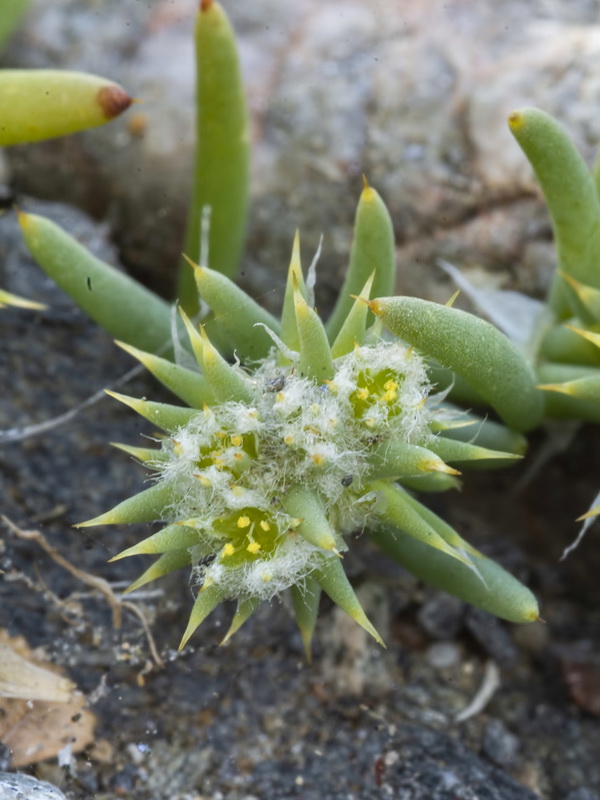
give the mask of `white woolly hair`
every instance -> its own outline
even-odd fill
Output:
[[[293,585],[303,582],[314,569],[323,563],[323,551],[307,542],[299,535],[283,537],[281,545],[272,557],[233,567],[226,566],[221,562],[215,561],[204,571],[204,578],[223,589],[226,597],[247,598],[257,598],[261,600],[269,600]]]
[[[257,508],[277,517],[279,530],[284,531],[291,522],[280,506],[289,486],[300,484],[316,491],[341,536],[365,526],[374,504],[363,495],[362,480],[368,467],[367,458],[373,437],[396,438],[413,444],[425,441],[430,434],[428,427],[436,408],[424,405],[430,389],[423,360],[398,342],[382,342],[358,348],[335,362],[334,380],[320,385],[296,373],[295,366],[281,367],[274,353],[257,365],[253,378],[256,393],[253,406],[230,401],[199,412],[162,445],[167,459],[156,464],[162,482],[172,485],[174,500],[168,511],[169,521],[194,520],[204,547],[212,541],[217,552],[224,540],[211,532],[217,519],[245,508]],[[273,552],[241,565],[231,566],[218,560],[200,570],[204,578],[222,587],[228,596],[269,599],[287,587],[302,582],[327,554],[298,535],[286,533]],[[392,404],[372,396],[362,418],[357,416],[354,392],[383,372],[397,383],[397,398]],[[249,436],[257,455],[248,453]]]

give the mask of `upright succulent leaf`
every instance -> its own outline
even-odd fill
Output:
[[[303,299],[307,301],[307,292],[302,272],[300,249],[300,234],[296,231],[288,272],[281,318],[281,339],[289,349],[300,352],[300,343],[296,319],[296,303],[295,296],[298,291]],[[280,358],[281,363],[285,363],[285,358],[281,353]]]
[[[356,346],[364,343],[367,326],[367,320],[370,313],[363,299],[370,299],[375,275],[374,271],[367,280],[360,293],[360,297],[356,298],[331,347],[332,358],[337,358],[350,352]]]
[[[552,220],[560,269],[567,275],[583,283],[600,289],[600,203],[593,176],[561,125],[549,115],[537,108],[525,108],[509,114],[509,124],[510,130],[532,165],[543,191]],[[549,302],[561,319],[582,312],[581,305],[565,285],[563,278],[556,274]]]
[[[6,0],[2,4],[0,11],[0,53],[4,48],[5,44],[25,14],[30,3],[30,0]]]
[[[194,263],[200,261],[201,219],[204,208],[210,208],[209,244],[208,263],[204,264],[230,277],[235,276],[239,267],[245,235],[248,204],[249,160],[249,122],[235,38],[227,16],[219,3],[212,0],[202,0],[197,14],[195,35],[197,79],[196,98],[196,161],[194,169],[193,190],[184,251]],[[198,306],[193,276],[187,264],[182,261],[178,294],[179,300],[188,314],[196,313]]]
[[[302,295],[297,285],[294,291],[294,304],[300,349],[300,356],[298,367],[300,374],[319,382],[323,382],[332,378],[334,373],[333,360],[325,328],[318,315],[308,304]]]
[[[0,70],[0,106],[2,113],[0,128],[0,146],[6,146],[34,142],[70,134],[107,123],[127,109],[133,100],[122,87],[103,78],[84,73],[53,70]]]
[[[338,335],[353,303],[352,295],[359,295],[369,277],[374,271],[373,294],[377,296],[384,296],[393,293],[395,281],[395,243],[393,227],[389,213],[383,201],[377,191],[369,185],[365,179],[355,218],[354,233],[349,268],[332,314],[327,323],[328,338],[333,342]]]
[[[236,352],[241,358],[259,358],[264,356],[272,346],[273,342],[265,327],[279,336],[281,323],[275,318],[228,278],[217,271],[194,264],[194,275],[199,296],[209,305],[214,315],[214,322],[234,344]]]

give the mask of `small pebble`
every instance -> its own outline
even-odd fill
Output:
[[[452,639],[458,634],[462,626],[464,614],[465,604],[458,599],[441,592],[435,592],[425,600],[418,613],[418,620],[422,628],[434,639]]]
[[[519,741],[517,737],[509,731],[499,719],[491,719],[488,723],[485,730],[483,738],[483,751],[486,756],[497,765],[503,767],[507,767],[514,763],[519,747]]]
[[[460,650],[454,643],[448,642],[435,642],[427,650],[426,657],[429,664],[436,669],[446,669],[454,666],[460,661]]]
[[[511,668],[517,662],[518,652],[504,624],[487,612],[473,608],[469,608],[466,615],[466,626],[488,655],[494,659],[500,667]]]

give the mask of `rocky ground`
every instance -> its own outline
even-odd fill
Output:
[[[0,628],[24,637],[77,683],[96,719],[93,742],[70,757],[68,752],[22,769],[59,786],[70,800],[253,800],[367,800],[384,797],[419,800],[599,800],[600,796],[600,594],[594,531],[564,563],[558,559],[577,531],[574,521],[599,489],[600,433],[590,427],[578,431],[571,445],[525,482],[527,468],[469,477],[461,494],[435,497],[430,504],[475,544],[519,575],[538,594],[545,622],[524,628],[506,625],[423,587],[360,540],[346,563],[365,605],[384,637],[388,650],[380,650],[338,611],[325,604],[318,627],[313,664],[307,664],[286,602],[267,605],[224,648],[218,645],[232,609],[218,609],[180,655],[175,651],[192,601],[187,576],[179,574],[133,599],[118,630],[108,599],[8,526],[0,531]],[[239,30],[254,112],[257,149],[251,229],[244,281],[267,302],[275,301],[292,231],[300,222],[309,244],[326,231],[321,307],[327,307],[347,248],[359,173],[365,169],[391,205],[398,237],[400,290],[446,300],[451,287],[438,279],[435,256],[451,257],[486,286],[508,285],[541,293],[548,279],[552,260],[548,225],[527,171],[501,120],[511,106],[532,101],[562,115],[588,156],[600,135],[594,113],[599,87],[595,72],[597,3],[507,2],[501,12],[476,2],[406,3],[402,15],[386,2],[371,6],[346,0],[292,4],[263,1],[231,9]],[[53,2],[41,3],[7,56],[16,64],[84,66],[120,79],[146,100],[144,130],[125,121],[90,135],[5,153],[4,197],[52,216],[96,251],[166,288],[182,227],[191,114],[187,3]],[[0,441],[1,512],[21,529],[36,529],[75,567],[121,588],[140,572],[138,564],[106,560],[141,536],[135,528],[74,530],[72,524],[95,515],[143,486],[144,474],[127,456],[110,451],[109,440],[135,444],[152,431],[123,406],[104,398],[55,428],[15,441]],[[27,261],[11,212],[0,220],[0,286],[48,302],[46,312],[3,311],[0,317],[0,431],[34,425],[75,408],[100,389],[121,381],[133,364]],[[127,394],[162,397],[155,385],[138,373],[119,385]],[[25,193],[76,203],[104,221],[98,225],[67,206],[37,205]],[[530,464],[544,448],[545,432],[533,439]],[[490,698],[459,718],[484,688]],[[8,749],[0,753],[0,768],[12,768]],[[273,228],[274,208],[282,220]]]

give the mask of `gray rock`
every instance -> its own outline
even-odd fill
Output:
[[[439,4],[429,0],[399,11],[396,4],[355,0],[308,0],[301,4],[261,0],[250,4],[228,4],[237,31],[252,110],[255,147],[252,211],[243,280],[269,305],[276,306],[281,298],[273,289],[273,272],[282,279],[295,227],[303,230],[306,253],[313,250],[321,232],[325,233],[320,309],[331,305],[350,246],[352,219],[362,171],[383,194],[392,212],[399,248],[399,290],[446,301],[451,289],[433,263],[441,255],[476,273],[487,285],[507,285],[540,294],[546,289],[552,263],[547,213],[536,199],[532,174],[506,128],[506,113],[522,103],[538,105],[559,115],[589,159],[600,135],[595,109],[600,99],[600,83],[594,69],[600,45],[595,34],[593,4],[580,0],[567,4],[552,0],[510,1],[500,4]],[[181,0],[157,0],[154,4],[106,2],[90,5],[79,0],[36,0],[23,32],[8,52],[8,64],[90,69],[121,81],[145,103],[106,128],[65,140],[8,151],[15,186],[40,196],[74,202],[99,217],[108,217],[126,264],[166,292],[181,248],[193,147],[192,7]]]
[[[300,796],[305,800],[346,800],[350,797],[359,797],[363,800],[378,800],[382,797],[405,797],[411,800],[481,800],[539,800],[538,796],[483,760],[447,734],[425,727],[404,724],[393,737],[381,730],[374,730],[361,742],[344,735],[337,737],[336,748],[315,753],[308,747],[301,765],[296,764],[291,771],[284,764],[266,760],[258,765],[247,789],[259,797],[274,797],[285,800]],[[226,794],[227,800],[233,800],[234,795]],[[357,774],[363,777],[356,782]]]
[[[26,775],[0,772],[0,800],[66,800],[65,795],[53,785],[44,781],[40,781],[33,777]]]

